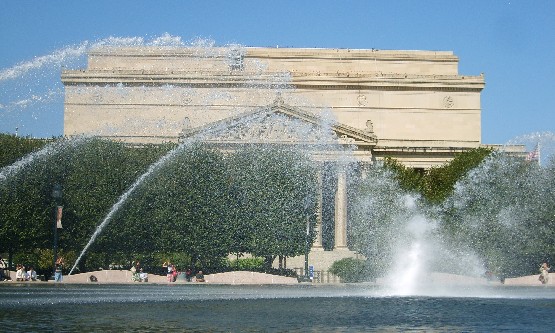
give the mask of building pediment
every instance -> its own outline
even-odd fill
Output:
[[[182,140],[189,137],[198,136],[206,142],[235,144],[254,143],[299,144],[320,145],[341,145],[374,146],[378,142],[370,127],[364,130],[358,129],[332,120],[328,120],[296,107],[288,106],[279,95],[271,105],[260,108],[198,127],[184,129],[181,136]]]

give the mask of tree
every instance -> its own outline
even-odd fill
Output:
[[[389,170],[393,171],[394,177],[399,184],[402,189],[406,191],[413,192],[422,192],[424,187],[424,181],[425,174],[413,168],[404,165],[398,161],[390,157],[386,157],[383,162],[383,167]]]
[[[201,144],[185,147],[181,153],[175,155],[157,171],[144,181],[130,197],[114,219],[113,225],[103,237],[101,243],[122,251],[137,253],[166,253],[179,252],[186,253],[191,259],[193,265],[205,265],[228,254],[229,249],[225,207],[227,198],[227,189],[225,179],[227,169],[222,154]]]
[[[64,205],[63,228],[60,234],[59,244],[60,250],[79,251],[87,241],[98,223],[118,197],[133,181],[137,174],[146,168],[151,161],[164,148],[148,149],[129,149],[120,143],[92,138],[86,139],[79,138],[74,140],[60,139],[52,142],[26,159],[27,163],[21,165],[4,180],[0,184],[0,216],[2,223],[0,227],[0,236],[3,240],[0,244],[0,251],[27,251],[34,248],[47,249],[52,247],[53,234],[54,208],[55,204]],[[50,194],[54,183],[58,183],[62,186],[64,195],[60,202],[55,203]],[[135,158],[146,152],[152,155]]]
[[[489,156],[493,153],[493,149],[489,148],[476,148],[455,155],[455,158],[448,163],[440,167],[434,167],[427,171],[422,179],[421,192],[428,201],[434,203],[440,203],[453,193],[455,184],[471,170],[478,166]]]
[[[19,251],[36,248],[43,248],[51,244],[54,215],[54,203],[51,197],[52,180],[60,169],[48,162],[54,158],[48,151],[58,143],[54,142],[46,146],[41,150],[26,156],[21,156],[21,163],[4,167],[1,174],[5,176],[0,179],[0,238],[0,252],[8,252],[10,263],[13,254]],[[33,143],[29,146],[36,147]],[[9,155],[12,153],[6,151]]]
[[[152,261],[164,255],[172,256],[182,253],[196,265],[217,265],[226,254],[250,252],[272,258],[276,256],[292,256],[304,253],[306,236],[306,222],[314,224],[315,188],[315,173],[308,157],[296,150],[254,147],[226,156],[202,143],[179,147],[172,156],[124,198],[121,204],[114,206],[155,161],[175,147],[175,145],[129,147],[121,143],[95,138],[58,139],[45,146],[23,165],[19,167],[0,183],[0,238],[0,251],[19,253],[29,258],[33,257],[32,253],[25,254],[28,248],[36,248],[45,253],[52,248],[54,212],[55,204],[64,205],[63,228],[60,233],[59,250],[68,253],[79,253],[111,209],[116,212],[80,264],[80,271],[106,266],[113,261],[129,261],[140,257]],[[52,186],[57,182],[63,187],[63,198],[56,204],[51,196]]]
[[[480,147],[456,154],[453,160],[441,166],[434,167],[424,172],[405,166],[395,159],[387,158],[384,161],[384,167],[395,172],[395,178],[399,183],[402,189],[409,192],[418,193],[424,198],[433,203],[440,203],[452,194],[456,182],[464,176],[471,170],[476,167],[488,156],[493,152],[493,149]]]
[[[490,154],[492,150],[479,148],[457,155],[454,160],[441,167],[432,168],[424,173],[405,166],[393,159],[388,158],[384,162],[383,167],[376,166],[369,170],[366,178],[358,180],[358,185],[353,193],[354,201],[350,214],[351,220],[351,226],[349,234],[352,249],[366,256],[371,269],[378,274],[387,272],[393,264],[395,254],[398,248],[402,247],[411,236],[407,233],[407,223],[413,219],[417,214],[428,214],[427,219],[432,220],[434,211],[429,203],[435,204],[440,203],[453,193],[456,182],[478,165],[484,158]],[[411,204],[425,209],[410,209]],[[440,239],[443,235],[435,234],[436,238]],[[434,217],[443,220],[439,215]],[[437,264],[430,261],[431,265]]]
[[[480,167],[475,169],[460,180],[453,195],[442,204],[443,228],[444,234],[449,235],[451,243],[469,247],[483,259],[488,269],[506,277],[536,273],[539,263],[549,255],[548,239],[552,239],[553,204],[549,194],[553,188],[549,168],[545,170],[520,158],[497,154],[484,162]]]
[[[405,223],[409,220],[409,212],[406,205],[407,192],[401,188],[395,178],[396,174],[389,169],[377,165],[368,170],[366,177],[359,180],[358,185],[353,194],[354,198],[350,216],[351,226],[349,230],[350,248],[367,257],[368,269],[378,275],[388,272],[394,261],[395,252],[399,244],[405,240],[403,233]]]
[[[18,136],[0,133],[0,145],[1,149],[0,158],[0,168],[11,165],[22,157],[42,148],[53,140],[35,139],[28,137],[18,137]]]
[[[231,172],[235,187],[241,190],[239,202],[240,221],[242,222],[239,228],[246,231],[246,236],[240,243],[243,249],[257,256],[265,257],[267,266],[271,265],[276,256],[295,256],[305,253],[306,227],[308,221],[312,226],[315,222],[315,191],[316,187],[315,171],[308,157],[304,155],[299,151],[287,150],[280,147],[261,146],[247,148],[234,155],[230,164],[233,168]],[[313,231],[309,236],[311,245],[314,237]]]

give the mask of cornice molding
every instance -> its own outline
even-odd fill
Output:
[[[316,60],[319,59],[335,59],[361,61],[368,60],[399,61],[456,62],[458,62],[458,57],[454,55],[452,51],[401,50],[357,49],[301,48],[264,47],[237,47],[244,52],[244,58],[290,59],[295,59],[299,58]],[[212,47],[208,48],[198,47],[146,46],[123,47],[121,46],[102,46],[89,51],[89,56],[96,57],[127,57],[150,58],[187,57],[226,58],[233,47]]]
[[[114,71],[64,70],[61,77],[63,84],[67,86],[76,85],[85,85],[90,86],[99,85],[122,84],[130,86],[138,86],[142,85],[155,86],[171,85],[193,87],[207,87],[224,88],[245,86],[256,87],[258,82],[261,86],[265,86],[273,80],[274,75],[255,76],[248,73],[237,74],[232,72],[216,72],[134,71],[129,70],[123,71]],[[352,77],[348,76],[302,75],[294,73],[291,84],[300,89],[325,89],[350,90],[354,89],[361,90],[433,90],[456,91],[481,91],[485,86],[484,76],[480,76],[398,75],[369,75]]]

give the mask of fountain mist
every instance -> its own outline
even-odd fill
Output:
[[[430,272],[463,273],[478,277],[486,269],[515,274],[528,273],[534,264],[507,254],[514,245],[524,250],[528,243],[541,244],[531,252],[535,257],[542,256],[541,250],[549,236],[549,223],[553,223],[555,202],[552,198],[555,181],[552,157],[555,142],[553,132],[528,134],[514,139],[507,144],[524,144],[530,152],[538,143],[541,148],[541,165],[534,165],[497,153],[458,182],[452,196],[438,207],[427,206],[413,196],[403,192],[390,174],[379,167],[374,167],[360,182],[362,190],[353,201],[351,214],[355,222],[350,226],[352,241],[386,280],[393,294],[405,295],[417,293],[428,281]],[[65,67],[83,66],[85,54],[93,48],[111,46],[186,47],[193,49],[199,62],[206,58],[217,57],[227,61],[234,55],[245,52],[239,44],[216,48],[213,41],[198,39],[186,44],[181,37],[166,35],[147,41],[142,38],[110,38],[71,46],[0,71],[0,131],[18,127],[19,119],[30,116],[39,122],[52,111],[45,108],[46,104],[61,103],[62,89],[58,79],[60,66]],[[269,143],[278,137],[333,146],[338,141],[330,129],[335,120],[330,110],[320,110],[321,126],[317,131],[303,123],[287,122],[287,118],[261,112],[245,117],[238,122],[221,122],[190,138],[149,167],[119,198],[98,226],[71,269],[71,274],[85,253],[136,189],[177,155],[188,149],[192,143],[201,140],[218,140],[230,135],[226,130],[234,126],[234,138],[246,142]],[[311,106],[309,102],[299,100],[290,84],[291,77],[287,72],[268,75],[264,64],[257,63],[243,87],[250,89],[258,100],[274,101],[277,95],[295,105]],[[78,140],[73,139],[54,143],[0,171],[0,184],[24,168],[45,156],[56,153],[60,146],[69,142],[79,144]],[[109,87],[97,87],[99,95],[109,91],[122,95],[138,92],[152,98],[154,88],[146,86],[128,87],[120,85]],[[163,87],[164,98],[198,98],[202,93],[197,90],[167,85]],[[207,89],[201,100],[206,106],[224,102],[229,105],[239,104],[231,94],[219,93]],[[174,122],[161,118],[156,125],[159,129],[187,127],[186,120]],[[147,120],[129,118],[125,131],[139,131]],[[106,127],[95,135],[118,135],[122,129]],[[249,108],[236,106],[229,115],[252,112]],[[355,161],[349,149],[343,151],[343,162]],[[515,263],[521,266],[520,270],[515,268]]]

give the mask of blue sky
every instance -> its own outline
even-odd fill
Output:
[[[113,37],[141,37],[147,40],[166,34],[181,37],[184,42],[199,38],[213,39],[218,45],[237,43],[247,46],[311,47],[326,48],[365,48],[411,50],[451,50],[460,58],[459,71],[460,75],[485,75],[486,86],[482,93],[482,143],[505,143],[516,137],[538,132],[555,132],[555,1],[476,0],[456,1],[362,1],[122,1],[20,1],[4,0],[0,6],[0,125],[0,133],[14,133],[17,126],[20,135],[45,137],[61,135],[63,130],[63,93],[59,78],[62,65],[85,67],[84,56],[69,65],[54,61],[22,74],[6,75],[11,70],[39,60],[60,50]]]

